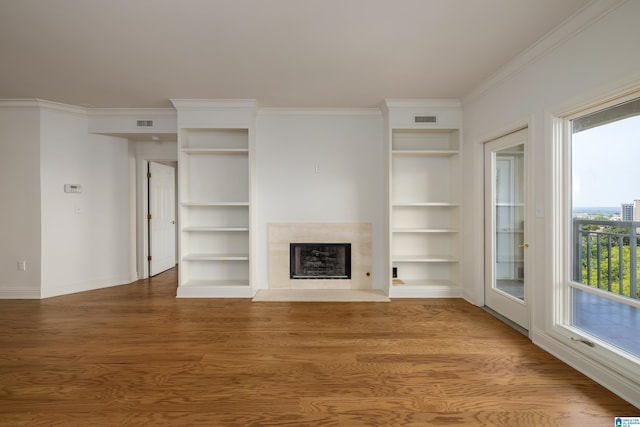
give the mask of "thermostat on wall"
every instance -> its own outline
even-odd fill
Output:
[[[65,193],[82,193],[82,186],[77,184],[66,184],[65,183],[64,188]]]

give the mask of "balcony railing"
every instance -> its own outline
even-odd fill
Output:
[[[631,298],[639,299],[637,284],[638,270],[638,228],[640,228],[640,222],[628,221],[617,221],[573,219],[573,247],[574,261],[573,280],[580,283]]]

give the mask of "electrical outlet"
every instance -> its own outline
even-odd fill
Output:
[[[26,261],[22,260],[20,262],[19,260],[17,264],[18,266],[18,271],[26,271]]]

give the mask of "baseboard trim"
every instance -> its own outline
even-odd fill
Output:
[[[136,281],[138,279],[132,279],[131,275],[126,275],[118,277],[93,281],[85,281],[77,283],[66,284],[58,286],[43,286],[43,290],[41,293],[41,298],[47,298],[83,292],[118,286],[129,284]]]
[[[531,336],[533,343],[570,366],[635,406],[640,410],[640,395],[638,392],[638,384],[605,367],[559,343],[558,341],[550,337],[542,331],[533,329]]]
[[[8,289],[0,290],[0,299],[41,299],[40,290],[30,290]]]

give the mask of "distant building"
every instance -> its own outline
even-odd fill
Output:
[[[624,221],[634,221],[634,216],[635,218],[634,212],[635,212],[639,211],[634,207],[640,203],[640,201],[636,201],[633,203],[622,203],[621,208],[621,220]]]
[[[640,221],[640,200],[634,200],[634,221]]]

